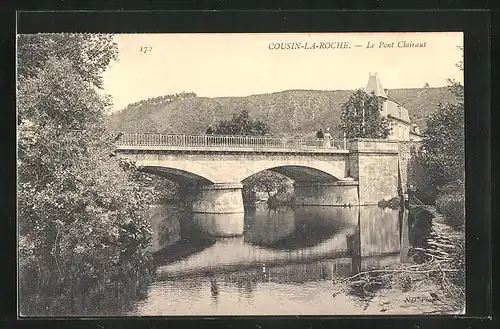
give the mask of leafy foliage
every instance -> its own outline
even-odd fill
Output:
[[[386,117],[382,116],[380,112],[382,107],[382,100],[378,97],[374,95],[369,95],[361,89],[359,89],[350,96],[346,102],[342,104],[341,109],[342,109],[340,129],[344,132],[347,138],[358,138],[362,137],[367,138],[385,138],[389,135],[390,131],[389,123]]]
[[[457,186],[453,184],[449,184],[440,189],[440,192],[435,202],[436,207],[437,211],[446,216],[449,222],[454,228],[458,229],[462,229],[465,222],[465,189],[461,186]]]
[[[447,80],[449,85],[448,87],[449,89],[458,100],[463,100],[464,98],[464,89],[463,85],[459,82],[453,79],[449,79]]]
[[[294,201],[293,191],[291,193],[289,188],[292,184],[293,180],[279,173],[269,170],[264,170],[253,175],[247,178],[243,181],[243,194],[244,202],[248,204],[256,201],[256,192],[266,192],[268,197],[267,202],[269,209],[274,209],[280,206],[292,205]]]
[[[449,89],[456,98],[452,101],[438,105],[434,113],[427,117],[427,126],[423,143],[423,148],[425,151],[425,161],[430,171],[434,185],[440,187],[449,184],[460,186],[464,185],[465,173],[464,102],[464,88],[462,84],[454,80],[449,80]],[[461,70],[463,70],[463,60],[455,65]],[[458,48],[463,50],[463,46]]]
[[[34,77],[44,68],[46,62],[51,58],[56,60],[69,59],[72,67],[83,80],[97,87],[102,87],[102,74],[111,62],[117,59],[117,46],[112,40],[112,36],[104,34],[27,34],[23,35],[19,35],[17,39],[17,61],[18,63],[17,72],[19,79]]]
[[[264,170],[253,175],[247,178],[243,181],[244,189],[244,195],[251,195],[250,191],[257,192],[266,192],[270,198],[273,193],[286,192],[286,187],[290,184],[291,180],[287,177],[281,174],[268,170]]]
[[[464,88],[462,84],[454,80],[449,80],[449,89],[456,98],[452,101],[438,105],[436,111],[427,117],[427,127],[423,140],[424,160],[429,172],[432,184],[438,189],[438,195],[436,201],[436,208],[447,217],[450,223],[458,228],[464,223],[465,217],[465,150],[464,117]],[[463,60],[455,65],[463,72]],[[464,47],[458,47],[461,51]]]
[[[451,182],[455,182],[462,185],[464,181],[465,165],[464,138],[464,107],[462,102],[454,104],[446,104],[440,105],[432,116],[429,116],[427,128],[423,142],[423,147],[426,151],[425,156],[425,162],[431,174],[433,183],[439,187]]]
[[[260,121],[251,119],[247,110],[243,110],[238,114],[233,116],[231,120],[222,120],[216,124],[214,130],[214,134],[221,135],[238,135],[242,136],[244,135],[259,136],[268,134],[270,130],[269,126],[265,123]]]
[[[105,131],[105,113],[110,104],[109,99],[98,92],[101,73],[115,55],[115,47],[110,36],[67,35],[32,35],[19,37],[18,113],[21,118],[18,133],[18,204],[21,313],[29,315],[55,314],[90,314],[101,311],[103,296],[125,290],[124,285],[131,277],[138,290],[143,289],[148,277],[150,256],[146,248],[151,237],[150,225],[144,212],[156,197],[154,191],[140,184],[142,177],[131,164],[112,157],[113,137]],[[96,54],[96,50],[102,50],[105,54]]]

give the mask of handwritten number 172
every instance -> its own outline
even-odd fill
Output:
[[[144,53],[150,52],[152,49],[152,47],[150,46],[142,46],[140,49],[141,52]]]

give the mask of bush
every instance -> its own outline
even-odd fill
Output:
[[[427,128],[423,142],[424,155],[425,163],[430,175],[431,181],[435,186],[440,187],[457,182],[463,182],[465,177],[464,126],[464,104],[460,102],[455,104],[440,105],[435,113],[431,114],[427,122]]]
[[[401,197],[393,197],[392,199],[388,200],[382,200],[378,202],[378,206],[381,208],[388,208],[397,210],[398,209],[401,207]]]
[[[444,215],[450,224],[456,228],[462,227],[465,222],[465,196],[463,188],[455,187],[451,187],[449,186],[442,189],[439,194],[437,198],[435,203],[437,211]]]
[[[437,197],[437,190],[434,186],[428,185],[430,186],[425,186],[419,189],[415,192],[415,197],[425,204],[430,205],[434,204]]]
[[[245,186],[244,187],[242,190],[242,192],[243,200],[245,204],[254,204],[257,200],[256,192]]]
[[[20,313],[24,315],[82,315],[107,313],[121,308],[145,291],[149,278],[153,275],[152,258],[148,250],[151,234],[151,226],[145,212],[158,195],[142,181],[145,177],[137,171],[133,163],[114,159],[114,136],[105,132],[105,115],[110,105],[110,99],[97,90],[102,86],[102,72],[115,57],[117,48],[110,36],[65,34],[61,35],[23,35],[18,40],[19,71],[17,97],[17,109],[20,116],[17,155],[18,181],[19,287]],[[115,297],[126,294],[126,298]]]
[[[286,206],[291,206],[295,203],[294,194],[286,191],[279,191],[277,194],[270,196],[267,202],[269,208],[271,209],[275,209],[279,207]]]

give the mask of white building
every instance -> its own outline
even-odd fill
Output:
[[[419,128],[416,124],[412,124],[407,109],[388,94],[388,90],[383,88],[381,83],[376,73],[370,76],[365,89],[366,93],[370,94],[372,93],[383,99],[382,115],[387,117],[391,128],[391,132],[388,138],[393,140],[418,141],[422,139],[422,136],[420,135]]]

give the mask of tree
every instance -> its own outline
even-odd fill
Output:
[[[113,42],[112,35],[83,33],[81,34],[25,34],[17,36],[17,72],[19,80],[36,76],[44,67],[46,62],[50,59],[59,60],[61,59],[70,60],[71,65],[81,79],[99,88],[102,88],[102,74],[111,62],[117,59],[117,45]]]
[[[456,103],[440,104],[434,113],[427,117],[427,128],[424,134],[423,145],[425,152],[425,163],[429,170],[432,181],[436,187],[442,187],[450,184],[458,186],[464,184],[465,168],[464,112],[464,87],[459,81],[448,79],[449,84],[448,88],[452,91],[456,98]],[[463,72],[463,60],[455,65]],[[461,51],[463,47],[458,46]]]
[[[464,87],[460,82],[453,80],[448,80],[450,89],[456,97],[456,101],[439,105],[434,113],[427,117],[427,128],[424,134],[422,149],[423,149],[424,162],[428,170],[431,183],[439,192],[435,201],[436,209],[446,217],[452,225],[458,228],[462,227],[465,222],[465,152],[464,115]],[[463,59],[456,66],[463,72]],[[462,52],[464,47],[458,47]]]
[[[291,180],[287,177],[281,174],[268,170],[264,170],[249,177],[244,180],[243,183],[245,187],[255,191],[262,191],[267,193],[269,198],[273,192],[277,193],[284,189]]]
[[[357,91],[349,96],[348,100],[341,105],[342,112],[341,117],[341,123],[339,127],[345,134],[347,138],[385,138],[390,134],[390,129],[388,121],[386,117],[381,115],[382,101],[379,97],[372,94],[369,95],[361,89],[358,89]]]
[[[449,90],[455,95],[457,101],[462,102],[464,101],[464,88],[463,84],[458,81],[454,79],[447,79],[448,85]],[[464,68],[463,59],[463,50],[464,50],[463,46],[457,46],[457,47],[462,53],[462,60],[461,60],[457,63],[455,65],[459,70],[463,72]]]
[[[215,126],[214,130],[214,134],[221,135],[243,135],[258,136],[265,135],[270,133],[270,128],[266,123],[256,120],[251,119],[247,110],[242,110],[239,114],[234,114],[231,120],[222,120],[218,122]]]
[[[150,256],[146,249],[152,232],[144,212],[155,197],[153,191],[138,184],[141,174],[136,171],[133,165],[110,156],[113,150],[113,137],[105,131],[105,113],[110,104],[109,99],[97,91],[101,85],[101,72],[115,55],[115,47],[109,36],[33,35],[19,37],[18,113],[20,118],[18,141],[18,206],[21,313],[60,314],[64,312],[90,312],[99,310],[100,305],[87,300],[106,293],[106,288],[117,285],[122,278],[130,274],[146,270]],[[96,48],[102,50],[105,55],[95,53]]]
[[[258,192],[266,192],[268,196],[268,206],[270,208],[284,204],[290,204],[292,196],[288,194],[288,186],[290,186],[293,180],[279,173],[269,170],[264,170],[248,177],[243,182],[243,194],[245,203],[256,202],[255,193]]]
[[[427,120],[427,128],[424,135],[423,144],[423,148],[425,151],[425,162],[428,168],[433,182],[435,186],[440,187],[446,184],[453,182],[460,184],[464,182],[465,163],[464,142],[464,122],[463,118],[464,108],[462,101],[455,104],[440,104],[436,110]]]

